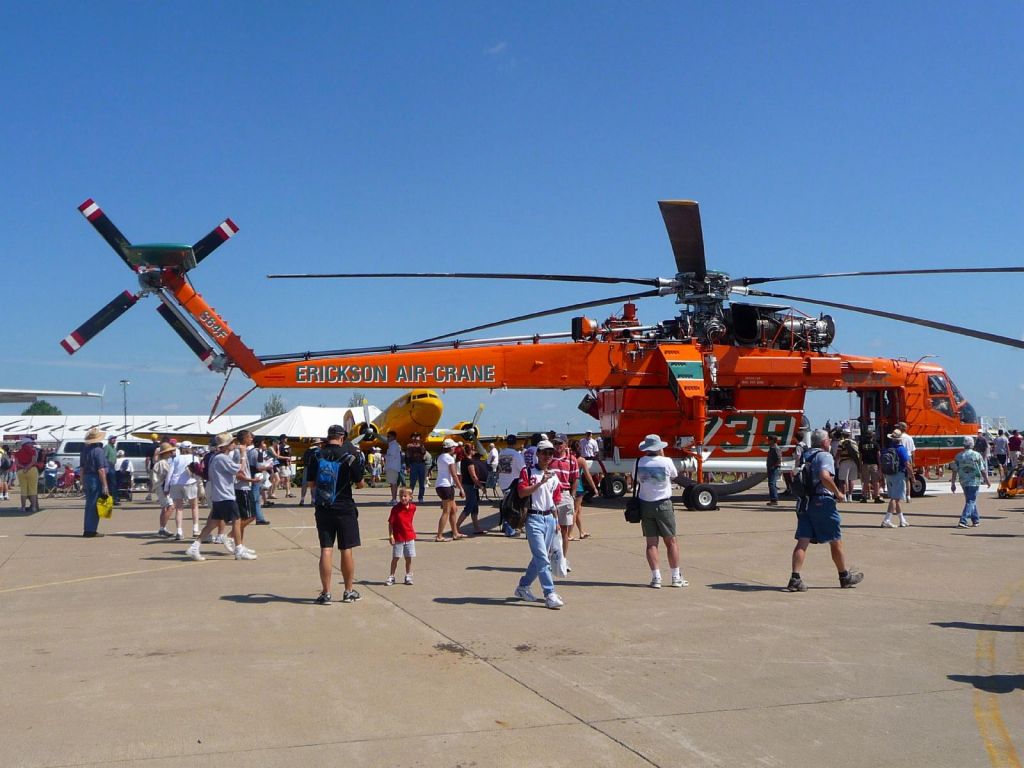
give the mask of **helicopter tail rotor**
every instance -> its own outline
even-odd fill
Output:
[[[125,290],[102,308],[80,326],[65,337],[60,343],[68,354],[73,354],[118,318],[138,301],[139,296]]]

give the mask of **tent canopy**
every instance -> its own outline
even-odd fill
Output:
[[[276,436],[284,434],[291,438],[326,438],[328,427],[334,424],[340,424],[348,427],[353,424],[360,423],[364,420],[363,408],[297,406],[283,414],[242,425],[237,429],[247,429],[257,436]],[[371,422],[381,413],[380,409],[367,405]]]

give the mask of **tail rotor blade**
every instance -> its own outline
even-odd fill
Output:
[[[135,271],[135,268],[129,260],[129,251],[131,244],[102,210],[98,204],[90,198],[81,204],[78,209],[104,239],[118,254],[128,267]]]
[[[130,292],[125,290],[60,342],[62,347],[71,355],[93,338],[130,308],[137,302],[138,297]]]
[[[672,247],[679,273],[693,273],[698,280],[703,280],[706,274],[705,254],[699,208],[695,201],[659,201],[659,205]]]
[[[208,256],[218,247],[236,234],[240,230],[229,217],[213,230],[193,245],[193,251],[196,264],[200,263],[204,259]]]
[[[212,367],[216,354],[212,347],[170,306],[163,300],[156,309],[163,318],[198,357],[203,364],[209,368]]]

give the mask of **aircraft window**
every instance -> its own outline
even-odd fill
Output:
[[[959,412],[961,423],[966,424],[978,424],[979,420],[976,412],[972,405],[968,402],[965,402],[960,408]]]
[[[960,391],[953,380],[949,378],[949,384],[954,397],[956,403],[963,403],[966,399]],[[966,422],[969,423],[977,423],[975,422]]]
[[[951,401],[946,397],[932,397],[930,403],[932,409],[940,412],[949,417],[953,417],[954,413]]]
[[[928,376],[929,393],[933,395],[943,395],[947,394],[945,379],[942,375],[936,374]]]

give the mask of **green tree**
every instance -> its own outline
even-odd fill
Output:
[[[54,415],[62,415],[60,409],[45,400],[38,400],[32,404],[22,412],[22,415],[28,416],[39,415],[49,416]]]
[[[365,396],[363,392],[357,391],[353,391],[349,399],[348,403],[348,407],[358,407],[362,406]]]
[[[277,394],[272,394],[267,400],[262,409],[262,418],[268,418],[284,414],[286,410],[285,404],[282,397]]]

